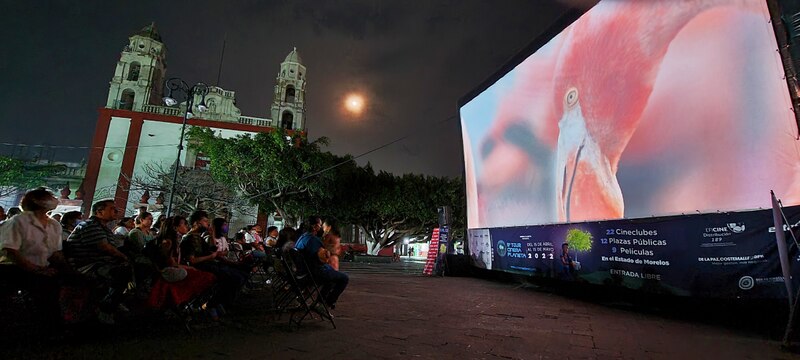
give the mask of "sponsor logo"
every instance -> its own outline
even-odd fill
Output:
[[[730,230],[734,233],[741,233],[745,231],[745,223],[741,222],[743,223],[728,223],[727,225]]]
[[[755,284],[755,281],[753,277],[749,276],[744,276],[739,279],[738,285],[740,289],[745,290],[749,290],[753,288]]]
[[[497,244],[497,250],[500,257],[505,257],[506,255],[507,248],[506,244],[503,240],[499,240]]]

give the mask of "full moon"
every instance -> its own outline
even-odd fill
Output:
[[[364,99],[361,95],[357,94],[348,94],[345,99],[344,108],[351,113],[356,114],[360,114],[364,109],[365,103]]]

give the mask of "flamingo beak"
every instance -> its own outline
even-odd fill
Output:
[[[587,128],[580,102],[576,102],[566,109],[559,123],[559,134],[557,143],[555,176],[558,220],[569,222],[574,221],[619,218],[624,214],[622,194],[618,182],[606,156]]]

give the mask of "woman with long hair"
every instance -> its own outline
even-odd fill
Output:
[[[296,242],[298,238],[298,235],[294,228],[286,227],[279,231],[278,240],[275,246],[277,250],[279,255],[285,252],[289,251],[289,249],[294,248]]]
[[[151,229],[151,233],[153,233],[153,235],[157,235],[160,233],[161,227],[163,223],[166,218],[166,215],[162,214],[161,214],[153,224]]]
[[[216,248],[216,251],[220,253],[223,257],[228,257],[229,245],[227,237],[228,229],[228,222],[222,218],[214,218],[211,223],[208,234],[207,241],[212,248]]]
[[[180,233],[189,229],[186,219],[180,215],[164,219],[157,239],[149,244],[149,253],[160,274],[153,286],[148,302],[151,307],[158,308],[182,304],[209,290],[215,282],[215,276],[211,274],[180,263],[180,253],[179,249]]]

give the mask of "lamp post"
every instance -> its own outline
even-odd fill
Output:
[[[186,107],[184,113],[181,130],[176,161],[172,179],[166,214],[167,217],[171,216],[174,196],[177,179],[185,134],[187,120],[193,116],[194,101],[196,96],[201,96],[201,101],[196,107],[197,111],[202,113],[208,109],[205,103],[205,97],[208,92],[208,86],[203,83],[198,83],[190,87],[186,82],[178,78],[171,78],[165,81],[165,87],[167,90],[167,94],[163,99],[165,105],[170,107],[178,104],[178,102],[173,96],[173,92],[177,94],[182,92],[186,97]]]

